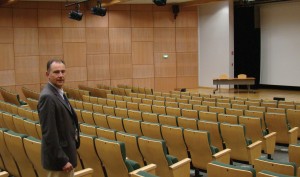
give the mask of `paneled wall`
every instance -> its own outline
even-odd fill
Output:
[[[115,5],[110,7],[105,17],[92,15],[88,9],[92,7],[91,3],[81,5],[81,10],[84,14],[83,19],[79,21],[68,19],[68,12],[74,7],[64,8],[65,3],[53,2],[19,2],[10,7],[0,7],[0,86],[21,92],[20,87],[25,86],[39,91],[40,85],[47,82],[45,75],[47,60],[53,57],[61,58],[65,60],[67,68],[67,84],[74,87],[80,84],[86,84],[92,86],[101,83],[115,86],[119,83],[153,88],[159,91],[168,91],[179,87],[194,88],[198,87],[198,26],[197,7],[181,9],[176,20],[175,20],[170,6],[159,7],[154,5]],[[168,54],[168,58],[163,60],[163,54]]]

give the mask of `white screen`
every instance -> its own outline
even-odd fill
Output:
[[[300,86],[300,17],[300,2],[290,2],[288,3],[281,3],[264,5],[260,7],[260,11],[261,41],[261,74],[260,83],[269,85],[292,86]]]

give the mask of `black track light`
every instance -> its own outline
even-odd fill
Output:
[[[100,16],[105,16],[106,14],[107,9],[102,7],[95,7],[91,8],[91,10],[92,14]]]
[[[69,16],[70,19],[73,19],[79,21],[82,19],[83,13],[82,13],[78,11],[70,11]]]
[[[158,6],[162,6],[166,5],[166,1],[168,0],[153,0],[153,3],[157,5]]]

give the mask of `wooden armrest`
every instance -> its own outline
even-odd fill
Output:
[[[253,143],[246,148],[251,149],[252,149],[260,145],[261,147],[262,141],[257,141]]]
[[[5,171],[1,171],[3,172],[0,172],[0,176],[3,177],[8,177],[9,175],[9,173]]]
[[[292,132],[298,131],[298,127],[294,127],[287,132],[292,133],[294,133]]]
[[[265,139],[269,139],[270,137],[274,137],[275,135],[275,138],[277,133],[276,132],[272,132],[268,134],[263,137]]]
[[[297,144],[298,131],[298,127],[295,127],[293,128],[288,131],[289,137],[289,144]]]
[[[217,161],[222,162],[228,164],[230,163],[230,155],[231,149],[226,148],[226,149],[223,150],[213,155],[213,159]]]
[[[263,149],[265,153],[270,154],[274,154],[276,141],[276,137],[277,133],[275,132],[271,132],[273,133],[270,133],[267,135],[263,137]]]
[[[257,141],[253,143],[247,147],[249,163],[253,165],[254,160],[257,158],[261,156],[262,145],[262,141]]]
[[[149,165],[142,167],[129,173],[131,175],[138,173],[140,171],[144,171],[155,175],[155,170],[157,166],[156,164],[149,164]]]
[[[188,163],[188,165],[191,161],[191,159],[190,158],[186,158],[170,166],[171,169],[175,169],[178,168],[183,165]]]
[[[81,170],[74,173],[74,177],[84,177],[86,175],[92,176],[92,175],[94,171],[92,168],[88,168]]]

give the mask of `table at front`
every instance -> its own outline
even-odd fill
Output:
[[[247,85],[248,91],[249,93],[250,89],[250,85],[254,85],[255,83],[255,78],[242,78],[244,79],[238,78],[230,78],[228,79],[213,79],[213,85],[216,85],[216,89],[214,89],[213,93],[215,94],[216,91],[219,90],[219,86],[222,85],[238,85],[238,89],[239,89],[239,85]]]

